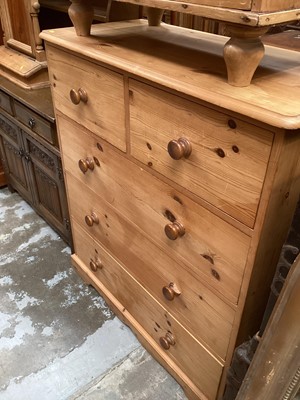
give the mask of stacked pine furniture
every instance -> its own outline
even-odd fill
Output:
[[[45,53],[42,41],[39,36],[40,30],[40,16],[43,15],[42,24],[47,27],[60,26],[67,20],[59,18],[59,12],[70,6],[68,1],[3,0],[0,4],[0,154],[0,186],[7,184],[11,190],[17,190],[22,197],[31,204],[36,211],[71,245],[71,239],[68,212],[59,150]],[[93,5],[98,13],[98,20],[104,21],[138,17],[139,13],[137,6],[124,4],[111,5],[111,0],[93,0]]]
[[[78,37],[73,28],[44,31],[41,36],[45,41],[69,203],[74,244],[73,264],[85,280],[97,288],[114,310],[133,330],[140,340],[182,385],[190,399],[221,399],[224,389],[226,374],[235,346],[257,331],[269,293],[269,287],[299,196],[300,107],[297,87],[300,83],[300,56],[295,52],[266,46],[266,53],[249,87],[243,88],[229,85],[222,53],[227,38],[166,25],[149,27],[147,21],[137,20],[92,27],[91,36]]]

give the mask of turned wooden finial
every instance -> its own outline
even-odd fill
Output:
[[[33,50],[37,61],[44,61],[47,59],[46,58],[43,46],[42,40],[39,36],[40,32],[40,27],[38,17],[38,15],[40,11],[40,5],[38,1],[33,0],[31,3],[31,8],[30,13],[32,21],[32,26],[33,30],[35,47]]]

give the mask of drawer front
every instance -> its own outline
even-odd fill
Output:
[[[0,129],[8,140],[21,149],[20,131],[16,125],[2,115],[0,115]],[[20,155],[21,157],[21,152]]]
[[[13,111],[12,110],[10,97],[5,93],[1,91],[0,92],[0,108],[7,112],[8,113],[12,115],[13,115]]]
[[[224,360],[226,355],[235,312],[232,308],[225,303],[202,283],[200,274],[191,270],[183,264],[169,257],[159,248],[150,241],[138,230],[93,192],[84,186],[80,182],[67,173],[68,193],[70,201],[71,215],[86,231],[100,242],[120,261],[124,264],[131,274],[161,303],[199,340],[215,354]],[[99,222],[95,222],[89,227],[85,222],[86,215],[89,219],[98,217]],[[84,202],[82,196],[84,192]]]
[[[125,125],[125,114],[124,97],[123,76],[82,59],[56,49],[49,47],[47,54],[55,108],[87,128],[118,148],[124,151],[126,150]],[[79,104],[74,104],[71,99],[71,95],[74,102]]]
[[[178,366],[210,400],[215,399],[223,367],[222,363],[218,361],[197,341],[153,298],[132,276],[128,274],[120,264],[114,259],[96,242],[83,231],[80,228],[76,223],[73,223],[74,242],[75,246],[75,252],[83,262],[89,264],[91,259],[101,261],[101,269],[96,273],[97,277],[116,298],[126,309],[140,324],[154,340],[160,344],[160,340],[164,341],[168,332],[174,337],[175,344],[171,345],[169,349],[165,350],[165,354],[173,360]]]
[[[262,129],[178,97],[135,81],[130,80],[130,125],[131,153],[134,157],[205,200],[248,226],[253,228],[270,153],[273,136],[271,132]]]
[[[199,279],[205,282],[231,301],[236,304],[238,298],[250,241],[249,237],[182,194],[159,180],[124,157],[117,154],[105,143],[79,129],[78,126],[58,116],[57,121],[62,135],[61,139],[63,151],[64,167],[80,180],[83,184],[87,185],[120,212],[126,218],[143,230],[148,238],[162,248],[172,257],[180,260],[199,275]],[[165,229],[174,228],[174,222],[179,222],[185,228],[185,234],[175,240],[168,239]],[[79,162],[85,166],[92,159],[93,170],[88,169],[86,173],[82,173],[78,166]]]
[[[207,6],[216,7],[229,8],[246,10],[250,10],[251,8],[252,0],[188,0],[187,4],[190,4],[189,3],[198,5],[203,6],[203,5]]]
[[[55,145],[57,141],[56,138],[56,133],[52,126],[50,122],[44,119],[36,113],[30,109],[19,103],[15,101],[15,106],[16,118],[21,122],[28,128],[49,142]]]
[[[261,0],[257,2],[253,0],[189,0],[187,3],[195,4],[203,6],[203,5],[208,6],[215,7],[228,8],[240,10],[250,10],[258,12],[266,12],[286,10],[298,8],[300,7],[300,0],[284,0],[286,1],[278,0]]]

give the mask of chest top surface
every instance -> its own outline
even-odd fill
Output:
[[[244,88],[235,87],[228,85],[226,77],[226,67],[222,56],[223,46],[228,38],[221,36],[190,30],[164,24],[160,27],[148,27],[147,22],[142,20],[136,20],[93,26],[91,36],[87,37],[77,37],[73,28],[67,28],[44,31],[41,35],[48,43],[76,53],[80,57],[86,58],[121,71],[126,74],[152,82],[219,107],[241,114],[276,127],[287,129],[300,129],[300,102],[299,98],[300,76],[300,53],[288,50],[266,46],[266,53],[260,65],[255,74],[251,86]]]

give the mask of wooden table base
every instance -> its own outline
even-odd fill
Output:
[[[228,82],[230,85],[240,87],[249,86],[255,71],[264,55],[264,46],[261,40],[261,36],[269,30],[269,26],[257,26],[241,25],[233,23],[226,23],[226,34],[231,37],[224,47],[224,58],[227,68]],[[89,36],[93,17],[93,9],[90,0],[71,0],[72,4],[69,8],[69,16],[72,21],[78,36]],[[158,26],[160,25],[164,10],[159,8],[145,7],[149,26]]]
[[[238,25],[228,24],[226,27],[226,33],[231,37],[224,47],[224,59],[227,67],[228,81],[229,85],[241,87],[249,86],[255,71],[264,55],[264,46],[261,40],[262,35],[267,32],[268,27],[253,28]]]

